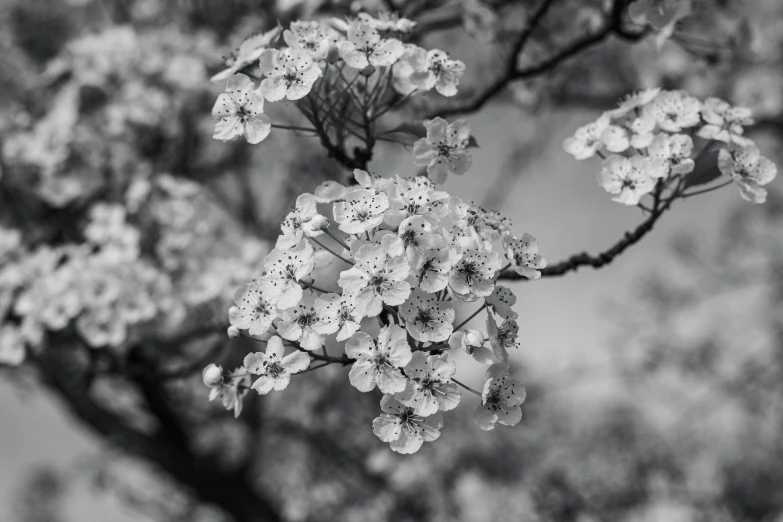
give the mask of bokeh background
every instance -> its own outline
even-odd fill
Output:
[[[472,396],[448,416],[442,438],[411,457],[393,454],[370,433],[378,398],[357,393],[347,384],[346,369],[329,367],[292,382],[285,393],[249,399],[240,421],[208,402],[199,367],[156,383],[167,392],[167,412],[177,419],[196,470],[192,476],[177,475],[169,461],[132,447],[122,435],[97,429],[75,406],[83,392],[145,434],[154,433],[163,416],[147,410],[143,384],[120,375],[99,375],[73,397],[51,375],[52,367],[33,362],[0,370],[0,522],[305,520],[626,521],[783,521],[783,196],[774,181],[767,204],[758,207],[742,201],[733,186],[676,204],[647,238],[601,270],[583,269],[564,277],[511,285],[516,293],[522,345],[512,356],[513,370],[529,387],[521,425],[485,433],[471,423]],[[373,11],[397,2],[368,3],[226,0],[1,0],[0,5],[0,133],[3,143],[1,216],[11,212],[11,182],[47,205],[26,207],[26,238],[37,230],[51,243],[64,239],[44,233],[57,223],[83,224],[79,212],[97,201],[119,201],[132,182],[167,175],[177,187],[160,197],[152,254],[178,266],[167,272],[184,313],[174,325],[155,326],[173,339],[196,322],[221,322],[234,287],[253,273],[296,195],[344,172],[312,139],[276,130],[261,146],[213,141],[210,108],[221,87],[207,81],[243,38],[281,22],[316,14],[348,15],[360,6]],[[644,87],[684,88],[698,96],[717,95],[752,108],[758,121],[750,132],[764,154],[780,165],[783,134],[783,7],[775,0],[700,0],[694,13],[659,50],[652,37],[632,40],[611,33],[540,75],[511,84],[478,111],[464,113],[478,142],[471,172],[448,180],[445,190],[507,214],[518,230],[534,233],[549,261],[606,248],[644,218],[640,210],[614,205],[595,181],[598,161],[576,162],[561,149],[562,140],[628,92]],[[467,63],[460,103],[502,72],[506,38],[521,26],[536,2],[430,2],[433,13],[452,19],[422,36],[429,47],[444,48]],[[573,38],[599,30],[613,2],[561,1],[537,31],[519,63],[536,63]],[[154,360],[167,368],[186,368],[219,345],[222,363],[237,362],[252,347],[218,333],[157,346]],[[383,143],[369,167],[380,175],[414,175],[409,149]],[[460,380],[477,385],[482,368],[462,364]],[[61,372],[86,372],[69,359],[53,360]],[[274,122],[292,121],[292,110],[269,109]],[[69,339],[53,339],[46,349],[70,353]],[[414,119],[415,109],[390,116],[389,126]],[[231,490],[217,502],[204,491]],[[418,109],[444,101],[417,100]],[[179,210],[192,219],[172,219]]]

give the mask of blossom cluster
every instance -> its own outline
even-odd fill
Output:
[[[153,179],[139,178],[128,188],[124,201],[112,203],[101,202],[90,206],[78,240],[58,245],[42,244],[30,246],[18,229],[0,229],[0,364],[17,366],[23,362],[28,352],[44,349],[47,344],[47,332],[74,335],[91,348],[121,349],[131,340],[160,337],[170,330],[179,331],[188,329],[188,312],[213,303],[224,307],[231,301],[225,290],[251,277],[265,251],[260,243],[240,235],[204,201],[200,184],[160,174]],[[153,249],[151,257],[142,251],[143,241]],[[151,226],[155,231],[156,240],[152,243],[146,229]]]
[[[480,364],[489,365],[474,419],[483,430],[493,429],[496,423],[515,425],[520,421],[524,390],[520,382],[510,377],[508,349],[518,346],[517,314],[511,309],[516,299],[512,292],[495,281],[502,270],[511,268],[526,277],[536,280],[547,263],[538,253],[538,243],[531,235],[513,236],[509,221],[498,213],[470,204],[439,189],[429,177],[380,177],[358,169],[354,171],[356,185],[345,186],[333,181],[324,182],[313,192],[298,196],[295,208],[283,220],[275,248],[265,257],[263,275],[239,288],[229,314],[231,336],[245,335],[268,344],[265,352],[249,353],[241,367],[230,373],[213,364],[204,370],[204,381],[212,390],[211,398],[221,397],[225,406],[239,411],[243,394],[248,390],[246,375],[257,377],[250,387],[261,394],[284,389],[292,376],[320,362],[350,364],[349,381],[358,391],[369,392],[377,388],[383,395],[380,416],[372,423],[375,434],[397,452],[415,453],[423,443],[437,438],[443,425],[441,413],[455,408],[460,401],[460,387],[454,379],[457,368],[454,353],[465,352]],[[467,320],[485,312],[486,331],[463,328],[469,321],[455,322],[460,303],[476,303],[477,311]],[[344,357],[328,357],[326,345],[344,342]],[[340,276],[329,278],[333,263],[340,263]]]
[[[226,141],[242,136],[251,144],[259,143],[267,137],[274,125],[264,111],[264,102],[311,100],[323,113],[305,104],[297,106],[319,130],[321,117],[337,125],[342,121],[334,116],[340,98],[346,99],[365,119],[373,119],[393,107],[400,96],[406,97],[434,89],[443,96],[454,96],[465,68],[462,62],[451,59],[446,52],[436,49],[427,50],[405,40],[415,28],[415,22],[391,16],[376,18],[361,12],[354,20],[331,19],[291,22],[289,29],[276,28],[246,40],[228,62],[229,67],[213,77],[213,81],[227,81],[225,92],[216,99],[212,114],[216,121],[214,138]],[[247,74],[254,74],[258,84]]]
[[[702,101],[683,91],[667,91],[656,88],[640,92],[627,98],[615,109],[605,112],[596,120],[578,129],[575,134],[564,141],[564,149],[579,161],[598,155],[604,158],[598,177],[599,184],[613,196],[613,200],[624,205],[637,205],[645,195],[652,193],[656,188],[681,181],[683,187],[692,185],[688,177],[694,178],[698,174],[697,164],[718,146],[717,170],[736,184],[743,199],[756,203],[764,203],[767,193],[763,187],[774,179],[778,170],[771,161],[761,156],[758,147],[744,135],[745,127],[753,123],[749,109],[733,106],[721,99],[712,97]]]

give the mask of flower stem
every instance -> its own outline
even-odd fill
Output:
[[[477,310],[452,330],[457,331],[461,328],[480,313],[483,309],[484,310],[487,306],[486,300],[485,303]]]
[[[450,380],[456,384],[470,392],[482,398],[482,394],[470,387],[453,378]]]
[[[350,251],[350,249],[348,245],[335,235],[326,228],[324,231],[327,235],[339,243],[346,250]]]
[[[351,261],[344,258],[340,255],[335,252],[331,249],[327,247],[315,238],[311,237],[309,239],[325,250],[327,251],[336,257],[347,263],[351,265],[355,264]]]
[[[680,197],[682,199],[714,191],[724,187],[733,183],[733,180],[729,180],[719,185],[704,189],[703,189],[688,193],[682,193]]]

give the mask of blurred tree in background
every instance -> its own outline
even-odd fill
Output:
[[[0,312],[11,317],[12,284],[40,285],[44,274],[57,273],[59,302],[41,300],[52,288],[29,292],[28,304],[54,324],[65,307],[89,307],[90,299],[113,294],[112,308],[95,307],[55,334],[23,322],[0,330],[0,359],[10,366],[21,361],[18,337],[43,340],[19,368],[2,370],[3,376],[50,391],[73,417],[105,441],[105,453],[78,471],[152,520],[257,521],[291,520],[748,521],[778,521],[783,515],[783,289],[782,198],[773,188],[768,203],[715,218],[724,236],[715,246],[685,236],[673,246],[677,269],[650,276],[640,288],[639,310],[622,310],[627,320],[618,334],[625,393],[587,421],[577,419],[555,396],[559,379],[528,384],[524,429],[479,436],[470,422],[455,422],[439,443],[410,458],[393,454],[368,432],[378,397],[355,393],[336,366],[312,374],[307,385],[293,383],[286,398],[249,396],[239,420],[207,400],[200,369],[210,360],[234,368],[252,347],[247,338],[226,339],[226,312],[234,289],[257,274],[296,195],[327,179],[345,180],[347,161],[372,161],[353,149],[327,156],[307,139],[273,133],[261,149],[213,140],[210,110],[220,89],[208,81],[244,38],[298,18],[393,10],[419,22],[412,38],[459,51],[469,70],[455,99],[417,99],[399,118],[469,115],[491,104],[514,104],[542,129],[551,108],[608,109],[623,94],[649,85],[686,89],[698,96],[718,95],[754,110],[753,137],[777,151],[783,132],[783,6],[776,1],[693,0],[693,15],[672,26],[665,42],[660,28],[634,23],[626,0],[296,2],[236,0],[0,0],[0,226]],[[42,470],[20,486],[18,521],[59,521],[57,505],[69,486],[58,471]],[[107,265],[92,254],[107,234],[117,241],[117,258]],[[655,406],[662,402],[679,404],[678,416]],[[90,349],[96,339],[111,341],[112,349]],[[746,303],[747,314],[736,314],[737,302]]]

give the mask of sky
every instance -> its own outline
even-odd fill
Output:
[[[497,189],[498,175],[510,151],[522,141],[542,136],[535,156],[513,167],[519,174],[509,191],[501,210],[512,220],[517,235],[527,231],[539,239],[542,254],[553,263],[585,250],[594,253],[606,249],[645,218],[638,209],[619,206],[595,183],[600,159],[577,162],[562,151],[561,142],[578,127],[593,119],[595,114],[580,111],[547,115],[532,125],[524,123],[528,116],[519,109],[507,106],[494,106],[467,118],[480,147],[473,150],[473,168],[463,178],[450,178],[445,187],[452,194],[481,203]],[[601,271],[585,268],[564,277],[515,284],[522,348],[511,356],[523,364],[526,379],[554,374],[589,363],[600,370],[564,391],[565,400],[581,408],[594,408],[594,396],[611,394],[610,344],[618,329],[609,303],[623,303],[632,298],[639,278],[652,270],[661,270],[667,247],[679,232],[688,232],[710,237],[716,234],[716,216],[725,215],[726,209],[743,203],[733,187],[677,204],[657,225],[652,233]],[[71,420],[60,404],[44,393],[22,393],[0,377],[0,521],[14,522],[9,512],[22,477],[32,466],[51,465],[66,471],[85,457],[97,453],[99,441]],[[128,522],[147,522],[146,518],[127,509],[110,496],[92,491],[86,481],[76,481],[75,494],[69,497],[64,520]],[[478,370],[464,372],[465,379],[479,383]],[[394,174],[374,164],[376,174]],[[399,163],[401,175],[411,164]]]

